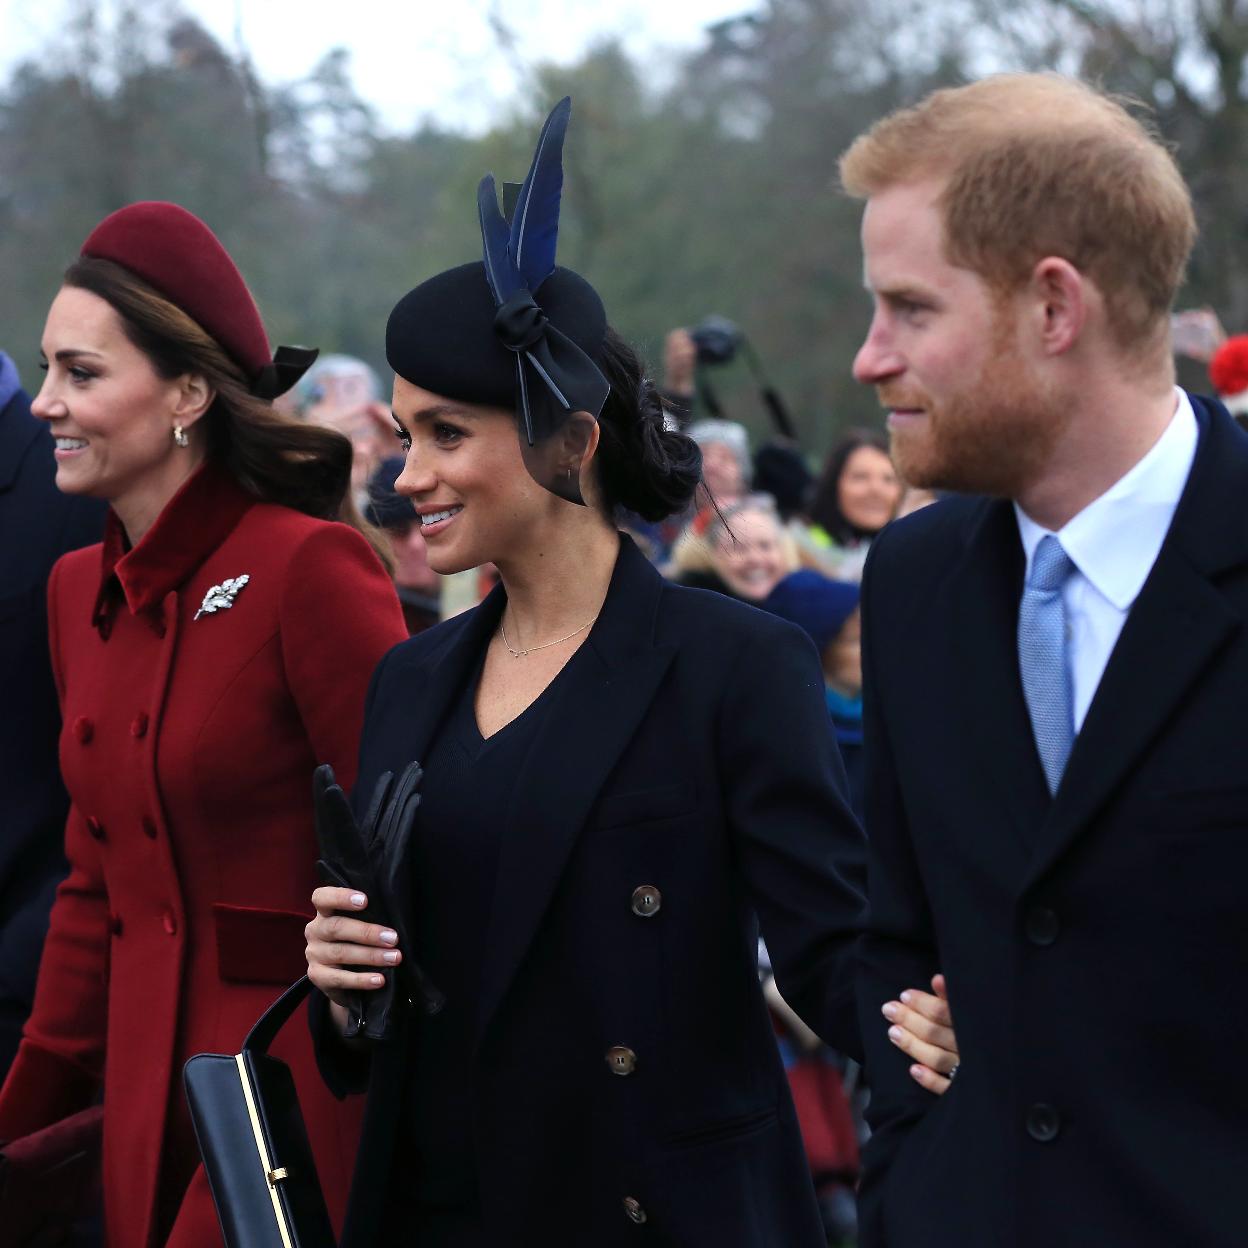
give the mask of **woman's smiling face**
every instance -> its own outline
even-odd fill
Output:
[[[719,532],[711,547],[712,561],[716,571],[732,592],[745,599],[759,601],[765,598],[790,569],[787,565],[783,530],[774,514],[760,508],[748,506],[731,514],[727,527]]]
[[[506,559],[510,551],[530,546],[557,509],[569,506],[535,483],[522,460],[514,413],[504,409],[463,403],[439,396],[396,376],[391,406],[405,453],[405,467],[395,483],[395,491],[410,498],[419,515],[431,569],[444,575]]]
[[[57,294],[48,314],[42,342],[47,377],[32,404],[34,414],[48,423],[56,440],[56,485],[64,493],[91,495],[115,504],[136,495],[168,493],[186,473],[189,451],[175,445],[173,431],[185,412],[185,380],[162,378],[146,355],[128,339],[119,316],[106,300],[81,288],[65,287]]]

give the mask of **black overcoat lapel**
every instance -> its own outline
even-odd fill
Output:
[[[959,767],[974,785],[988,785],[1008,816],[1010,828],[990,829],[994,847],[1015,879],[1025,868],[1028,852],[1050,803],[1021,686],[1017,654],[1017,625],[1024,559],[1012,503],[992,500],[972,521],[963,560],[944,584],[945,614],[952,632],[955,682],[949,704],[956,707],[969,749],[960,750]]]
[[[497,629],[507,599],[502,585],[496,585],[481,603],[464,616],[461,630],[444,652],[430,663],[431,668],[427,681],[411,699],[410,714],[405,723],[406,758],[423,760],[427,757],[433,737],[455,701],[464,691],[493,633]]]
[[[526,759],[502,840],[492,916],[488,933],[477,1022],[478,1042],[522,962],[598,794],[642,720],[676,651],[674,646],[655,646],[655,616],[664,583],[629,539],[622,536],[620,554],[604,606],[590,636],[552,694],[552,702]]]
[[[1175,517],[1153,568],[1127,618],[1079,734],[1031,863],[1029,883],[1045,872],[1132,773],[1133,766],[1162,731],[1187,692],[1244,623],[1214,583],[1217,575],[1248,560],[1248,525],[1245,521],[1244,489],[1248,479],[1248,440],[1223,411],[1194,399],[1201,430],[1197,454]]]

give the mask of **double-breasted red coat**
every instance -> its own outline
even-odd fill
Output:
[[[72,802],[65,837],[71,868],[54,905],[32,1017],[0,1098],[0,1139],[14,1139],[90,1104],[103,1080],[105,1219],[109,1248],[204,1248],[221,1240],[181,1086],[182,1065],[197,1051],[236,1053],[248,1028],[278,992],[305,971],[304,949],[316,855],[310,781],[316,764],[329,761],[345,785],[352,784],[367,681],[380,655],[406,635],[397,598],[378,560],[358,531],[251,498],[220,470],[208,465],[189,480],[137,546],[127,553],[119,523],[111,516],[104,543],[67,555],[56,564],[49,586],[51,650],[63,715],[60,761]],[[273,1050],[292,1065],[331,1214],[341,1222],[357,1139],[356,1109],[334,1101],[316,1075],[306,1025],[294,1019]],[[209,590],[234,580],[231,605],[205,610]]]

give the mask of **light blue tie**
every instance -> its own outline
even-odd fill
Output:
[[[1056,536],[1046,535],[1037,548],[1021,602],[1018,632],[1018,648],[1021,678],[1038,751],[1051,795],[1057,791],[1075,738],[1073,696],[1066,609],[1061,589],[1075,568]]]

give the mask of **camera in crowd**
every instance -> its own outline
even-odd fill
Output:
[[[731,363],[742,340],[742,333],[734,323],[721,316],[709,315],[688,331],[697,349],[697,362],[701,365],[715,365]]]

